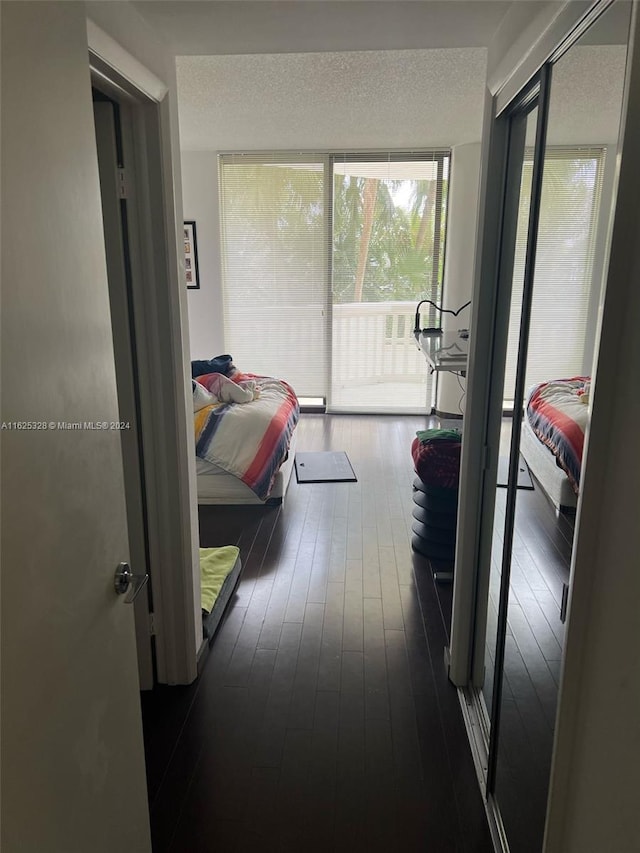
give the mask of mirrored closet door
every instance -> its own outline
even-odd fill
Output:
[[[510,848],[519,853],[539,853],[542,849],[564,636],[564,606],[571,581],[572,540],[579,493],[584,433],[588,426],[592,369],[597,353],[597,333],[615,191],[615,164],[622,105],[630,15],[629,3],[615,2],[556,61],[548,63],[501,117],[508,129],[499,271],[491,370],[491,400],[486,428],[488,446],[500,457],[487,467],[495,473],[485,479],[481,513],[480,571],[488,578],[488,594],[477,601],[473,670],[484,674],[477,696],[488,747],[486,790],[498,813]]]

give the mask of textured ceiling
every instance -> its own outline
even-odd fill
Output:
[[[459,49],[380,51],[234,56],[177,57],[181,147],[186,150],[335,149],[399,148],[449,145],[480,140],[486,66],[486,49]]]
[[[139,0],[133,4],[139,12],[163,37],[176,55],[239,54],[433,48],[446,47],[487,47],[510,4],[509,0],[367,0],[354,1],[316,0],[274,2],[270,0],[238,0],[222,2],[215,0],[184,1],[166,0]]]
[[[135,4],[154,27],[160,29],[177,53],[181,143],[185,150],[337,149],[400,148],[453,145],[480,140],[487,50],[474,45],[487,44],[510,3],[467,0],[388,2],[384,0],[286,0],[239,0],[187,2],[144,0]],[[626,49],[613,43],[625,40],[629,4],[618,2],[555,67],[548,141],[555,144],[591,144],[615,140],[618,129]]]
[[[615,45],[586,46],[576,45],[559,60],[553,70],[548,129],[548,140],[550,144],[593,144],[616,142],[618,135],[622,103],[626,57],[626,46]]]

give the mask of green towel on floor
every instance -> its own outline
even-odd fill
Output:
[[[421,443],[428,443],[434,440],[452,440],[457,441],[461,440],[461,432],[456,429],[435,429],[431,429],[418,431],[416,434]]]
[[[233,568],[239,555],[239,548],[235,546],[225,546],[216,548],[200,548],[201,588],[201,606],[204,611],[211,612],[216,599],[226,578]]]

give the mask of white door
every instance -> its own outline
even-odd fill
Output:
[[[150,846],[133,611],[114,590],[113,577],[118,562],[129,559],[120,437],[117,430],[90,427],[119,420],[87,53],[85,5],[53,2],[40,4],[2,4],[2,422],[2,761],[2,807],[1,846],[3,853],[148,853]]]

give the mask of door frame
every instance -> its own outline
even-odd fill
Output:
[[[126,105],[106,96],[95,84],[92,88],[106,256],[118,400],[129,545],[130,563],[135,574],[149,574],[148,532],[143,448],[141,440],[139,371],[138,367],[136,315],[131,284],[131,263],[129,247],[137,234],[137,223],[131,221],[131,214],[135,212],[135,204],[122,179],[126,173],[126,183],[135,185],[135,165],[130,143],[130,118]],[[153,639],[148,630],[153,599],[150,582],[135,599],[134,609],[140,690],[152,689],[155,679],[153,656]]]
[[[142,445],[145,458],[145,481],[149,550],[149,571],[153,593],[153,611],[147,631],[154,639],[156,679],[163,684],[190,684],[197,676],[199,655],[203,648],[200,602],[198,536],[194,437],[190,419],[191,407],[188,364],[187,295],[179,241],[182,212],[180,196],[175,193],[172,157],[171,120],[167,86],[88,18],[87,25],[90,70],[93,84],[119,103],[130,114],[130,143],[135,161],[134,187],[130,187],[132,297],[137,308],[135,320],[138,349]],[[154,466],[147,460],[162,460]],[[136,627],[144,633],[145,625]]]

